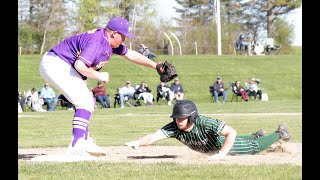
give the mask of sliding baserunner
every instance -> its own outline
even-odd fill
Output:
[[[286,142],[290,140],[290,134],[288,131],[288,127],[284,124],[280,124],[275,132],[268,135],[267,136],[263,130],[260,130],[250,135],[242,136],[237,136],[236,130],[225,124],[225,122],[221,120],[215,119],[198,114],[197,108],[193,101],[187,100],[183,100],[176,103],[173,107],[173,111],[170,117],[174,120],[155,132],[144,136],[136,140],[124,144],[135,149],[141,146],[145,146],[166,138],[175,138],[193,150],[198,152],[210,154],[209,160],[222,159],[227,155],[254,154],[258,153],[266,149],[281,139]]]

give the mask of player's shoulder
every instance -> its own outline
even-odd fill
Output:
[[[202,115],[198,115],[198,118],[199,122],[204,124],[211,123],[217,123],[221,122],[221,120],[214,118]]]

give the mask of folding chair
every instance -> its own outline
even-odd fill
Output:
[[[165,105],[166,103],[166,99],[163,99],[159,92],[157,92],[156,98],[156,102],[161,105]]]
[[[272,38],[267,38],[266,43],[265,53],[271,55],[275,55],[279,52],[281,48],[281,44],[274,44],[274,39]]]
[[[210,102],[212,101],[213,103],[214,101],[213,88],[214,90],[213,86],[209,86],[210,98],[211,99]]]
[[[32,106],[31,99],[30,95],[29,97],[26,97],[25,100],[25,105],[24,103],[25,108],[23,108],[27,111],[33,111]]]

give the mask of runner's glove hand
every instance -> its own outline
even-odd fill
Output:
[[[216,160],[220,160],[225,158],[226,155],[227,154],[221,151],[219,151],[219,153],[213,155],[208,158],[209,161]]]
[[[137,141],[133,141],[125,143],[125,145],[130,147],[134,149],[138,149],[139,147],[139,142]]]

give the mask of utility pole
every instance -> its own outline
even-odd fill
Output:
[[[220,0],[215,0],[216,7],[214,8],[216,8],[216,12],[215,14],[216,18],[217,32],[217,36],[218,40],[217,38],[218,55],[221,55],[222,54],[221,49],[221,29],[220,14]]]

